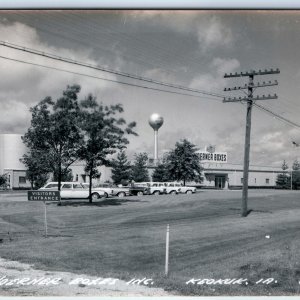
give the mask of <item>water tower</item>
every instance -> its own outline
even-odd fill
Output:
[[[154,132],[154,162],[155,166],[157,164],[158,156],[158,130],[163,124],[163,117],[156,113],[155,113],[150,116],[149,121],[150,126],[153,128]]]

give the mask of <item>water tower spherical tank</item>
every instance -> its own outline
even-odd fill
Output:
[[[164,118],[159,115],[160,114],[155,113],[151,115],[149,119],[149,123],[151,127],[155,130],[157,130],[162,126],[164,121],[163,119]]]

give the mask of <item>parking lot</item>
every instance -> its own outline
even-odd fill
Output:
[[[292,294],[299,291],[300,269],[298,262],[300,243],[298,234],[300,227],[299,218],[300,208],[299,193],[295,191],[261,190],[249,190],[249,208],[251,212],[247,218],[240,218],[241,191],[199,191],[195,194],[149,196],[101,199],[89,205],[88,200],[65,200],[60,207],[53,203],[47,204],[49,233],[49,237],[44,239],[44,204],[28,202],[24,193],[1,195],[0,199],[1,223],[1,258],[32,263],[37,268],[45,270],[67,271],[97,276],[114,276],[118,278],[129,279],[136,277],[150,277],[155,279],[155,286],[185,294],[202,295],[281,295]],[[203,278],[236,278],[247,277],[249,281],[249,286],[217,286],[213,288],[205,286],[188,286],[184,283],[192,277]],[[164,278],[165,239],[167,223],[170,225],[170,274],[168,278]],[[254,282],[269,277],[276,278],[277,284],[255,286]]]

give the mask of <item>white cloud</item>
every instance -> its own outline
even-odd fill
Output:
[[[82,98],[86,95],[91,92],[97,96],[107,89],[116,88],[115,84],[106,81],[98,80],[82,76],[12,61],[0,58],[0,72],[1,76],[0,87],[0,103],[6,103],[5,112],[1,111],[0,131],[13,132],[23,130],[24,132],[29,125],[30,119],[29,107],[37,103],[46,96],[50,96],[55,99],[60,96],[62,92],[67,86],[76,83],[82,86],[81,94]],[[36,30],[26,25],[17,22],[12,24],[0,24],[0,32],[1,40],[15,44],[79,61],[94,65],[107,65],[108,63],[102,56],[97,61],[90,58],[91,54],[90,49],[84,50],[62,48],[53,46],[41,41]],[[53,60],[2,46],[0,46],[0,56],[11,58],[52,67],[80,73],[92,75],[108,79],[116,79],[114,75]]]
[[[232,72],[240,67],[240,62],[236,59],[230,59],[214,58],[212,62],[211,62],[209,66],[210,72],[208,73],[201,74],[194,78],[191,82],[189,86],[192,88],[203,89],[207,91],[219,91],[223,89],[226,85],[226,81],[223,77],[226,72]]]
[[[232,45],[234,40],[233,38],[233,34],[230,28],[221,23],[221,21],[215,17],[211,17],[206,23],[204,27],[204,24],[200,24],[198,28],[198,39],[200,46],[200,48],[204,51],[206,51],[210,49],[215,47],[224,46],[228,47]]]

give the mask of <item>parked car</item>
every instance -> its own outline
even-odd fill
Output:
[[[149,194],[149,186],[148,188],[147,184],[134,184],[129,187],[129,191],[130,195],[136,196],[140,196]]]
[[[80,199],[89,197],[89,191],[82,183],[76,182],[61,182],[61,188],[60,195],[62,199],[74,199],[78,198]],[[58,182],[50,182],[46,184],[46,185],[39,189],[40,190],[58,190]],[[92,199],[95,200],[105,196],[105,192],[101,190],[98,190],[92,189]]]
[[[149,194],[156,195],[165,194],[166,192],[166,186],[162,183],[150,182],[148,183],[149,189]]]
[[[114,191],[110,184],[93,184],[92,189],[94,191],[103,191],[104,193],[104,197],[106,197],[106,198],[110,196],[114,195]],[[83,183],[83,185],[87,188],[89,187],[89,183]]]
[[[180,190],[181,186],[182,185],[173,183],[167,182],[163,183],[159,183],[159,184],[163,184],[165,187],[167,195],[168,194],[176,194],[180,193]]]
[[[130,194],[130,187],[126,186],[112,186],[113,191],[112,196],[122,197],[129,196]]]
[[[181,193],[189,194],[196,193],[196,187],[190,186],[183,186],[182,184],[178,183],[174,183],[175,187],[178,188],[178,192]]]

